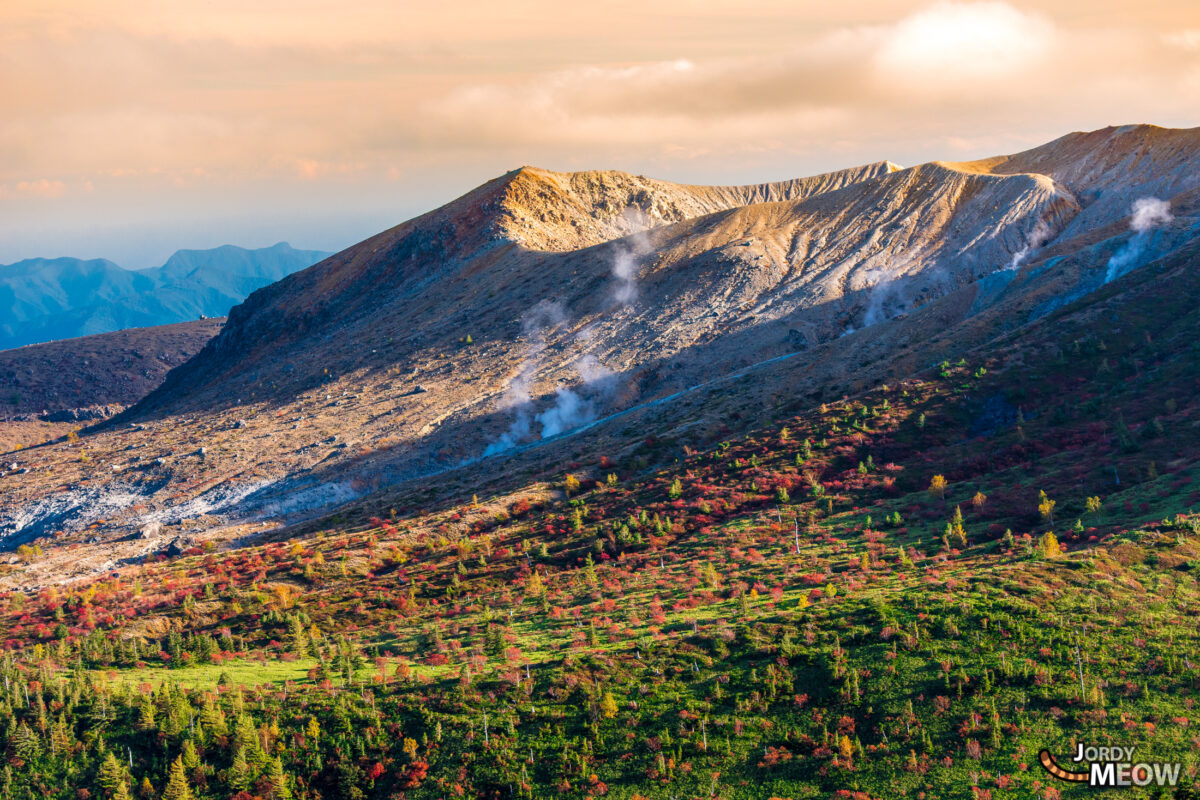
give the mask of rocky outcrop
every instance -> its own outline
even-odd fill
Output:
[[[91,406],[80,408],[71,408],[45,413],[39,416],[40,420],[46,422],[66,422],[89,423],[109,418],[124,410],[124,406],[113,404],[109,405]]]

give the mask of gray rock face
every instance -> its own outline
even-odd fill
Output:
[[[121,412],[125,407],[118,405],[104,405],[80,408],[64,409],[44,414],[39,417],[42,422],[93,422],[109,418]]]
[[[172,540],[161,552],[170,557],[178,557],[195,545],[195,541],[193,537],[189,536],[179,536]]]

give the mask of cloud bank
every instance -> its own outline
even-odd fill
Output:
[[[1012,152],[1068,131],[1125,122],[1200,124],[1200,6],[1179,0],[1094,4],[1085,17],[1067,0],[1028,5],[1002,2],[864,2],[830,10],[779,0],[734,4],[672,0],[641,7],[601,2],[569,7],[528,0],[502,6],[473,1],[407,9],[382,0],[363,0],[351,16],[327,3],[235,3],[229,0],[183,6],[136,0],[15,0],[0,9],[0,90],[7,101],[0,137],[0,262],[33,253],[13,250],[117,225],[205,225],[249,215],[273,226],[264,236],[332,247],[338,242],[306,242],[331,206],[364,217],[362,235],[426,209],[521,163],[560,169],[615,167],[691,183],[742,182],[795,176],[888,158],[901,163]]]

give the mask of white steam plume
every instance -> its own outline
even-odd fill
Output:
[[[931,268],[916,275],[906,274],[893,275],[881,267],[865,274],[866,281],[874,279],[878,282],[869,289],[868,300],[861,327],[865,328],[909,312],[923,301],[927,301],[938,292],[946,291],[949,275],[941,268]]]
[[[1027,235],[1025,245],[1013,255],[1007,269],[1014,270],[1018,269],[1024,261],[1031,253],[1040,248],[1052,237],[1053,232],[1044,220],[1039,219],[1031,232]]]
[[[590,354],[585,354],[575,363],[574,367],[582,382],[582,396],[571,388],[560,387],[556,390],[554,406],[537,415],[536,419],[541,426],[541,437],[547,438],[591,422],[596,418],[597,401],[606,399],[613,393],[615,374],[602,365]]]
[[[1174,220],[1168,201],[1152,197],[1138,198],[1133,204],[1131,211],[1130,228],[1135,234],[1108,261],[1105,278],[1105,285],[1127,273],[1138,265],[1141,260],[1153,229],[1166,225]]]
[[[595,418],[593,403],[582,398],[570,388],[560,387],[556,391],[554,405],[536,416],[542,430],[542,438],[548,438],[591,421]]]
[[[650,221],[640,209],[631,206],[622,213],[622,228],[631,232],[622,242],[615,244],[611,272],[617,283],[612,295],[619,305],[628,306],[637,299],[637,275],[641,258],[647,254],[651,248],[646,232],[650,225]]]
[[[522,331],[529,340],[517,375],[506,389],[502,407],[516,409],[516,415],[508,430],[485,449],[484,455],[489,456],[509,450],[530,436],[532,424],[532,399],[530,394],[541,356],[546,347],[547,335],[565,324],[566,316],[559,303],[543,300],[528,311],[522,319]]]
[[[887,309],[890,300],[893,306],[897,304],[896,293],[897,281],[886,269],[873,269],[864,275],[864,281],[869,282],[874,280],[875,284],[868,289],[868,304],[862,323],[863,327],[867,327],[890,318]]]
[[[572,365],[581,382],[577,387],[558,387],[552,407],[535,414],[531,392],[548,335],[566,325],[568,320],[560,305],[543,301],[526,313],[522,326],[529,341],[519,372],[507,388],[502,408],[515,408],[515,416],[508,430],[484,450],[484,457],[505,452],[532,438],[548,438],[596,420],[597,405],[611,397],[615,388],[615,374],[590,354],[584,354]],[[575,335],[575,341],[585,344],[590,340],[592,331],[586,327]],[[534,422],[540,427],[540,436],[535,435]]]
[[[534,422],[540,426],[540,438],[548,438],[596,420],[597,404],[609,398],[614,391],[615,375],[590,354],[581,356],[573,366],[580,379],[578,387],[558,387],[552,407],[535,414],[531,392],[548,335],[566,324],[566,314],[558,303],[542,301],[525,315],[521,324],[529,342],[518,373],[506,390],[502,407],[515,409],[515,416],[508,430],[484,450],[484,457],[506,452],[534,436]],[[617,305],[628,306],[637,298],[637,275],[642,259],[652,248],[646,232],[651,221],[640,209],[631,206],[622,213],[620,225],[628,234],[613,246],[611,272],[616,281],[612,296]],[[576,342],[586,347],[593,330],[584,328],[575,335]]]

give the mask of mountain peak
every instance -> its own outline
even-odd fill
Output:
[[[506,175],[497,224],[507,237],[529,249],[550,252],[575,250],[620,238],[635,232],[757,203],[797,200],[903,169],[889,160],[809,177],[768,183],[728,186],[679,184],[615,170],[560,172],[526,166]]]

